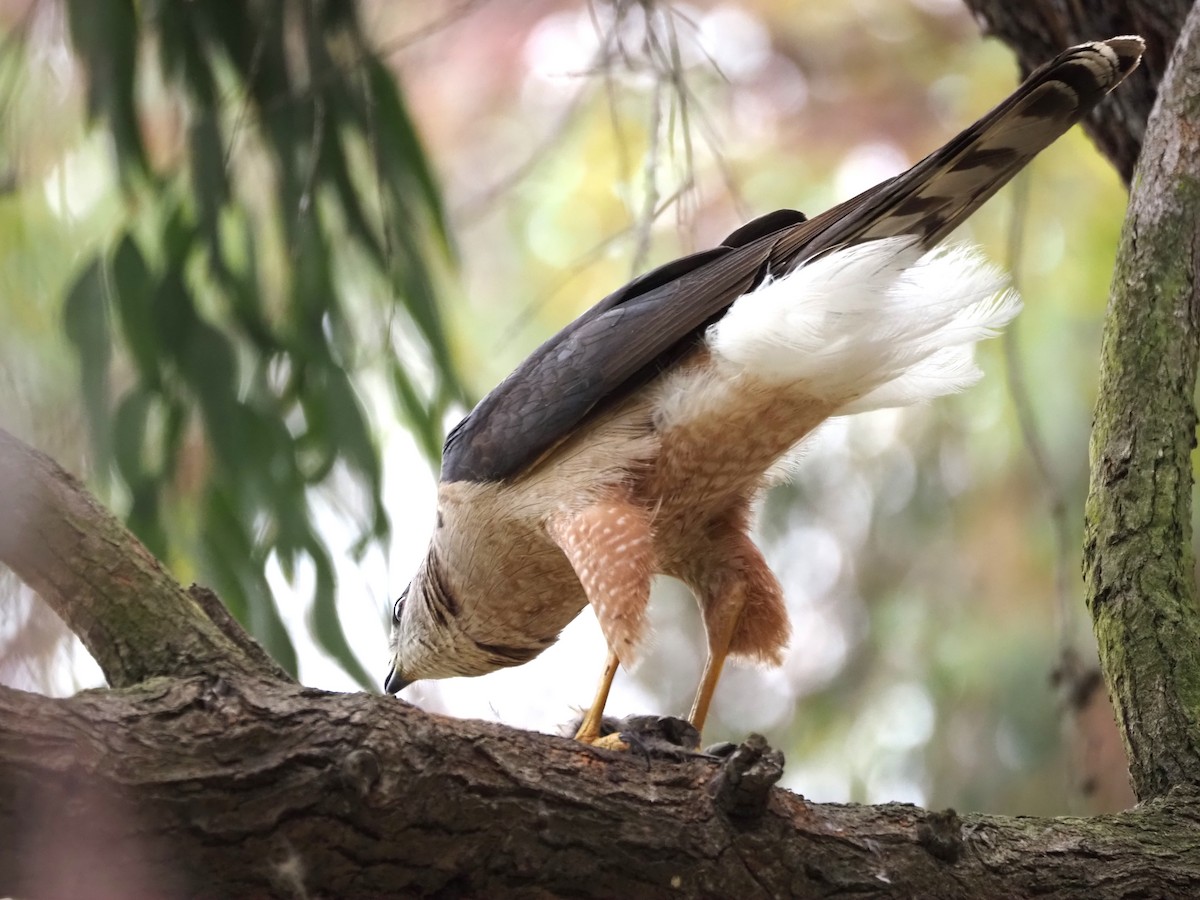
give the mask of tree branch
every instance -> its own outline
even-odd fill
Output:
[[[929,812],[900,803],[876,807],[813,804],[777,789],[759,818],[735,819],[722,812],[709,789],[723,764],[699,758],[671,761],[592,750],[569,740],[429,715],[394,699],[365,694],[337,695],[250,680],[195,677],[57,701],[0,689],[0,832],[21,837],[0,843],[0,895],[94,895],[99,884],[179,896],[622,896],[825,897],[849,892],[899,898],[1047,896],[1074,889],[1089,897],[1182,896],[1200,879],[1200,819],[1193,794],[1177,792],[1126,814],[1092,819],[1025,819]]]
[[[1087,593],[1103,666],[1127,746],[1135,791],[1142,799],[1159,795],[1175,784],[1200,783],[1200,613],[1197,609],[1191,535],[1192,449],[1196,446],[1194,394],[1197,376],[1200,240],[1200,121],[1200,9],[1191,13],[1162,82],[1159,98],[1149,123],[1120,246],[1104,337],[1098,400],[1091,446],[1091,481],[1087,505],[1084,559]]]
[[[111,686],[126,687],[153,676],[194,674],[210,671],[215,666],[236,667],[275,679],[288,677],[260,651],[254,656],[240,648],[162,568],[145,547],[54,461],[0,429],[0,494],[8,503],[0,522],[0,560],[37,591],[79,637],[97,661]]]

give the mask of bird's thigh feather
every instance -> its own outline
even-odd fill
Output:
[[[779,665],[790,638],[790,628],[782,588],[761,553],[747,533],[748,511],[744,508],[734,508],[711,520],[704,532],[695,534],[692,550],[675,574],[691,588],[700,607],[710,647],[720,643],[723,635],[729,635],[728,653],[732,656],[771,665]]]
[[[547,531],[569,560],[585,591],[610,648],[615,652],[626,669],[633,667],[646,631],[646,613],[652,576],[655,570],[655,555],[649,515],[644,507],[615,495],[579,509],[554,515],[547,524]]]

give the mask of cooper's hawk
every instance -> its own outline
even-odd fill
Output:
[[[536,350],[449,434],[443,454],[436,529],[425,561],[394,607],[387,692],[395,692],[416,679],[481,674],[532,660],[590,602],[611,649],[600,690],[578,736],[593,741],[616,666],[634,661],[646,630],[645,615],[652,575],[673,575],[693,589],[708,636],[708,659],[689,719],[700,730],[727,655],[778,664],[790,633],[781,588],[748,535],[752,506],[777,464],[828,416],[910,403],[960,390],[978,378],[971,348],[1013,317],[1019,305],[998,276],[967,250],[930,250],[1136,67],[1144,46],[1139,37],[1126,36],[1070,48],[1035,72],[1001,105],[910,169],[810,220],[794,210],[775,211],[736,230],[719,247],[669,262],[607,296]]]

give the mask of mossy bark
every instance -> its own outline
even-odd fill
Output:
[[[1100,384],[1091,447],[1091,483],[1086,512],[1084,563],[1088,599],[1105,674],[1129,754],[1133,785],[1140,799],[1157,796],[1176,784],[1200,783],[1200,612],[1197,608],[1191,528],[1192,451],[1195,446],[1195,392],[1198,354],[1198,265],[1200,261],[1200,34],[1195,14],[1182,35],[1147,130],[1117,262],[1103,346]]]

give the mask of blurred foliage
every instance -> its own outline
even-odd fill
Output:
[[[86,202],[98,155],[95,131],[73,130],[51,75],[65,66],[40,27],[15,28],[0,57],[0,94],[13,127],[0,133],[0,173],[15,172],[17,190],[0,198],[5,357],[22,361],[19,393],[42,399],[28,419],[67,430],[86,408],[112,496],[179,575],[210,582],[283,660],[287,643],[262,575],[271,559],[315,558],[325,646],[338,651],[330,600],[334,575],[314,497],[344,498],[351,473],[364,488],[361,535],[384,535],[376,441],[391,441],[387,411],[397,404],[427,458],[464,395],[486,392],[547,335],[641,269],[716,241],[751,215],[788,205],[814,214],[919,158],[1004,96],[1018,81],[1011,53],[981,38],[967,11],[952,0],[618,4],[572,0],[318,3],[77,1],[69,6],[78,55],[88,61],[87,104],[117,149],[119,188]],[[997,342],[982,348],[983,382],[959,399],[832,423],[814,443],[793,484],[765,502],[760,539],[787,592],[795,638],[782,670],[729,669],[719,689],[707,739],[762,731],[788,754],[787,785],[817,800],[903,800],[1011,813],[1086,812],[1080,771],[1051,677],[1064,645],[1091,652],[1076,572],[1101,316],[1125,197],[1117,179],[1076,130],[1034,163],[1022,212],[1002,193],[960,233],[1018,272],[1026,302],[1017,350],[1052,472],[1068,509],[1069,555],[1058,554],[1043,490],[1021,440]],[[405,696],[431,709],[548,729],[590,698],[605,651],[586,612],[558,645],[529,665],[476,679],[414,685]],[[650,606],[659,636],[634,676],[618,675],[611,713],[686,711],[704,655],[694,603],[667,583]],[[425,549],[433,478],[410,454],[386,457],[396,574],[367,558],[364,578],[398,591]],[[44,321],[60,312],[86,374],[80,403]],[[341,609],[352,642],[383,648],[378,608]],[[463,292],[443,289],[449,230],[461,248]],[[1056,614],[1056,573],[1065,571],[1070,615]],[[1019,211],[1019,260],[1008,236]],[[313,686],[345,685],[326,670]],[[438,163],[433,177],[416,131]],[[390,67],[403,63],[403,96]]]
[[[80,361],[82,395],[94,446],[93,477],[127,499],[127,522],[153,553],[185,576],[210,582],[237,616],[282,664],[295,672],[296,655],[266,579],[272,558],[290,579],[301,559],[311,564],[316,580],[309,621],[317,643],[366,687],[374,683],[351,652],[336,612],[334,564],[314,517],[310,491],[358,482],[364,499],[355,511],[362,544],[388,538],[380,455],[355,377],[369,361],[387,367],[395,399],[434,460],[446,406],[466,399],[455,374],[440,311],[437,283],[453,259],[439,190],[394,74],[366,40],[355,3],[308,0],[294,2],[74,0],[66,4],[71,42],[85,71],[87,117],[108,133],[125,208],[111,236],[79,261],[63,307],[63,328]],[[425,360],[393,353],[392,327],[399,316],[421,340]]]

